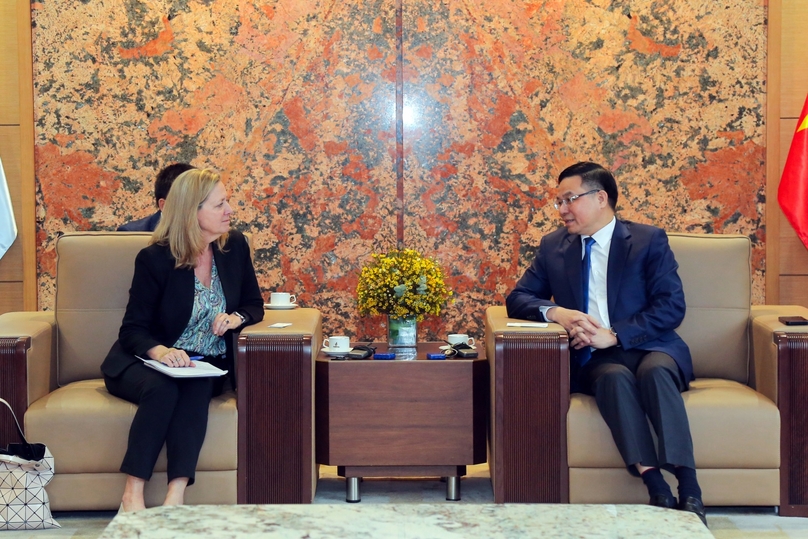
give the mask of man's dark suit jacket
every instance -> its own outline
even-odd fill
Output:
[[[688,346],[674,331],[684,318],[686,307],[682,284],[677,272],[678,267],[664,231],[656,227],[618,220],[613,233],[607,268],[607,290],[609,319],[623,348],[662,352],[672,356],[687,381],[693,379],[692,361]],[[546,321],[540,311],[539,306],[558,306],[585,312],[581,279],[582,251],[581,236],[568,233],[564,227],[543,238],[531,265],[508,296],[506,302],[509,317],[530,320]],[[572,350],[573,361],[578,351]]]
[[[139,361],[135,356],[145,357],[148,350],[160,344],[170,348],[181,335],[191,318],[194,299],[194,269],[175,269],[175,260],[167,245],[152,244],[138,252],[128,303],[118,338],[101,366],[102,373],[114,379],[131,364]],[[263,300],[253,266],[247,241],[239,231],[231,230],[223,252],[213,245],[214,257],[226,301],[226,312],[231,313],[238,310],[250,324],[263,320]],[[224,335],[227,346],[227,358],[232,361],[233,355],[231,331]]]
[[[157,211],[157,212],[148,217],[132,221],[122,225],[117,228],[117,231],[146,231],[153,232],[155,229],[161,218],[161,211]]]

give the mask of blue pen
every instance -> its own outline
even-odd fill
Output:
[[[191,356],[190,355],[189,360],[195,361],[196,360],[200,360],[204,358],[204,356]]]

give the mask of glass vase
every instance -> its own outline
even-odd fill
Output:
[[[388,316],[388,347],[415,347],[417,343],[417,324],[416,317],[396,318]]]

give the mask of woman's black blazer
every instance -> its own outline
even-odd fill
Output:
[[[139,252],[136,258],[134,274],[126,310],[118,337],[100,368],[105,375],[115,378],[131,364],[139,361],[135,356],[145,357],[148,350],[160,344],[170,348],[181,335],[191,318],[194,298],[194,269],[175,269],[175,260],[167,245],[152,244]],[[223,252],[214,243],[213,253],[226,301],[227,313],[237,311],[244,316],[248,325],[263,320],[263,300],[255,273],[246,239],[239,231],[231,230]],[[232,331],[224,335],[227,346],[227,358],[232,362],[234,357]]]

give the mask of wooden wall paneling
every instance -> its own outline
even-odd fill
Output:
[[[22,4],[17,0],[0,0],[0,49],[3,53],[0,57],[0,142],[0,154],[12,202],[17,228],[21,228],[22,207],[20,161],[20,106],[19,77],[20,65],[17,8]],[[23,291],[24,289],[23,252],[22,240],[18,232],[18,237],[0,261],[0,313],[24,309]]]
[[[17,125],[19,121],[18,51],[17,30],[17,0],[0,0],[0,51],[4,51],[0,56],[0,101],[0,125]]]
[[[23,250],[23,300],[25,310],[37,310],[37,299],[36,220],[36,199],[34,143],[33,65],[32,55],[31,0],[16,0],[18,76],[19,80],[18,87],[20,142],[20,177],[22,214],[18,221],[18,238]],[[7,3],[15,0],[0,0]]]
[[[779,96],[781,80],[780,63],[781,48],[779,36],[781,31],[781,0],[770,0],[768,13],[767,72],[766,137],[766,221],[766,248],[765,304],[779,303],[780,294],[779,282],[780,268],[780,211],[776,204],[776,196],[779,183],[780,157],[779,152],[781,131],[773,126],[779,126],[781,101],[774,96]]]
[[[781,299],[781,304],[786,304],[808,306],[808,277],[799,275],[795,276],[785,275],[781,275],[780,279]]]
[[[16,311],[23,311],[23,283],[21,282],[0,282],[0,313]]]
[[[20,152],[20,130],[18,126],[0,126],[0,154],[12,202],[16,222],[19,230],[22,215],[20,170],[20,162],[19,158]],[[0,282],[18,281],[22,284],[23,276],[23,254],[22,243],[18,238],[12,245],[8,252],[0,259]]]
[[[779,118],[779,143],[778,148],[779,158],[777,172],[776,171],[778,181],[784,167],[796,127],[797,123],[797,117],[794,118]]]
[[[806,288],[808,288],[808,251],[796,235],[792,229],[792,234],[787,237],[781,233],[780,242],[780,277],[794,277],[801,276],[805,278]],[[780,303],[791,303],[784,301]],[[787,296],[782,296],[784,300]]]
[[[781,118],[797,118],[802,110],[808,91],[808,43],[808,3],[804,0],[781,0],[782,7],[781,36],[780,43],[782,48],[781,53]]]

